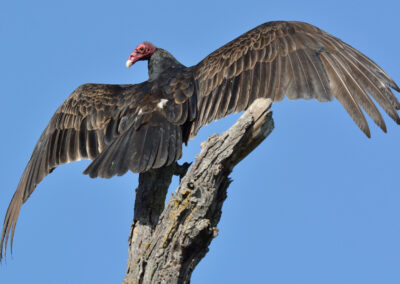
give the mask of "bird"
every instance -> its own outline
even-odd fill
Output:
[[[301,99],[315,99],[321,102],[338,100],[356,124],[368,138],[372,137],[363,111],[386,133],[386,125],[373,99],[398,125],[400,104],[392,89],[400,93],[400,88],[376,63],[354,48],[332,35],[308,23],[291,21],[274,21],[264,23],[241,35],[210,54],[194,66],[187,67],[182,64],[169,52],[147,41],[141,43],[133,51],[126,62],[128,68],[140,61],[147,61],[149,79],[139,84],[114,85],[110,84],[85,84],[78,87],[55,112],[36,145],[23,173],[7,210],[0,239],[0,261],[6,255],[7,245],[10,240],[11,254],[16,225],[22,204],[26,202],[42,179],[60,165],[83,159],[93,160],[83,172],[93,178],[98,177],[109,178],[122,175],[129,171],[140,173],[170,165],[181,158],[183,144],[196,135],[201,127],[230,114],[245,110],[258,98],[269,98],[274,102],[280,102],[285,96],[292,100]]]

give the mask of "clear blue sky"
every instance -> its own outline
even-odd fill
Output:
[[[400,283],[400,189],[399,184],[400,128],[385,115],[389,133],[385,135],[375,125],[371,126],[372,139],[367,139],[338,103],[294,102],[286,100],[273,106],[276,128],[270,137],[234,170],[217,237],[193,274],[192,283],[272,283],[277,284]],[[297,20],[309,22],[335,35],[362,51],[384,68],[400,84],[399,29],[400,1],[283,1],[148,1],[34,1],[21,0],[0,2],[0,81],[1,105],[0,120],[2,124],[0,144],[0,216],[2,220],[20,177],[40,134],[56,109],[78,85],[88,82],[109,83],[136,83],[147,79],[147,65],[139,62],[130,71],[124,67],[129,54],[138,43],[147,40],[168,50],[187,66],[195,64],[208,54],[233,38],[261,23],[272,20]],[[59,167],[43,181],[22,209],[15,235],[13,257],[0,267],[0,284],[50,283],[119,283],[123,278],[127,261],[128,237],[132,216],[137,176],[131,173],[111,179],[91,179],[81,174],[89,162],[84,161]],[[183,161],[191,161],[200,148],[200,143],[210,135],[227,129],[239,116],[231,116],[202,130],[184,151]]]

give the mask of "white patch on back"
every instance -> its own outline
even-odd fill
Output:
[[[143,112],[141,107],[138,113],[138,115],[141,115]]]
[[[168,101],[167,99],[161,99],[159,103],[157,105],[158,108],[163,109],[166,104]]]

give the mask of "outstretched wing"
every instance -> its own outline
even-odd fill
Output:
[[[393,120],[400,124],[400,120],[396,110],[400,109],[400,105],[390,88],[400,92],[399,88],[394,82],[378,65],[361,53],[339,39],[309,24],[300,22],[270,22],[259,26],[225,45],[208,56],[193,68],[200,95],[198,99],[199,112],[191,135],[195,135],[201,126],[230,113],[244,110],[257,98],[261,97],[270,98],[274,101],[281,101],[286,93],[288,99],[310,99],[314,98],[320,101],[331,101],[333,97],[337,98],[361,130],[370,138],[370,133],[368,125],[361,108],[365,111],[382,130],[386,132],[386,125],[380,113],[371,98],[375,100]]]
[[[181,126],[184,122],[188,113],[187,102],[183,105],[167,98],[153,83],[145,82],[137,85],[119,85],[85,84],[76,89],[64,103],[59,107],[41,136],[24,171],[7,211],[0,240],[0,260],[5,253],[9,237],[11,233],[11,248],[16,224],[21,206],[26,201],[43,178],[59,165],[82,159],[89,159],[94,160],[85,171],[92,177],[100,176],[105,177],[110,177],[116,174],[122,175],[130,169],[135,172],[140,172],[170,164],[181,157],[182,138]]]

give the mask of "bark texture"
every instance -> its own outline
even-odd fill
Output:
[[[195,267],[208,251],[208,247],[212,240],[218,233],[217,225],[220,219],[223,203],[226,197],[227,189],[231,181],[229,175],[234,167],[265,139],[273,129],[272,114],[270,110],[271,101],[267,99],[258,99],[250,107],[229,130],[220,135],[214,135],[202,144],[202,148],[191,168],[186,172],[188,164],[181,166],[175,165],[147,172],[139,176],[139,186],[136,193],[134,218],[129,241],[130,245],[127,271],[123,283],[137,284],[158,283],[172,284],[177,283],[190,283],[191,274]],[[178,188],[164,208],[165,197],[173,174],[183,176]]]

